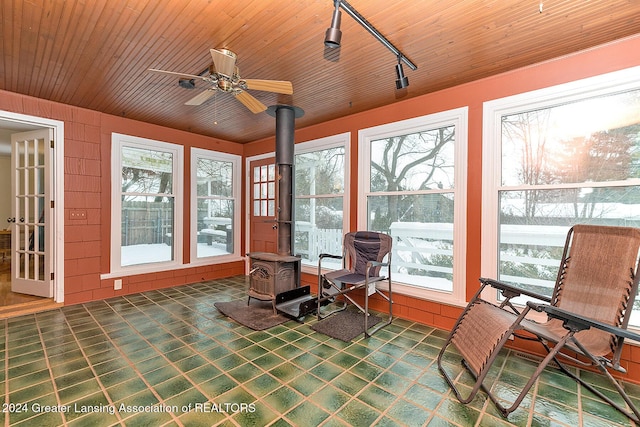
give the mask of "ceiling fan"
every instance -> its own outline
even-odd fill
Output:
[[[153,69],[147,70],[153,72],[167,74],[193,80],[202,80],[212,86],[187,101],[184,105],[200,105],[212,97],[218,90],[230,93],[253,113],[259,113],[268,109],[263,103],[250,94],[246,90],[257,90],[291,95],[293,91],[292,83],[287,81],[249,79],[240,78],[238,67],[236,66],[237,54],[227,49],[210,49],[213,63],[208,70],[198,75]]]

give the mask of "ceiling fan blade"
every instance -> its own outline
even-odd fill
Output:
[[[195,75],[184,73],[175,72],[156,69],[148,69],[148,71],[159,73],[176,76],[185,78],[190,79],[197,79],[207,81],[210,81],[204,76]]]
[[[245,82],[248,89],[264,91],[273,92],[283,94],[293,94],[293,90],[292,83],[288,81],[265,80],[253,79],[244,79]]]
[[[195,106],[200,105],[212,97],[216,93],[216,89],[211,88],[213,89],[208,89],[200,93],[192,98],[186,102],[185,101],[185,105],[193,105]]]
[[[209,49],[213,60],[215,71],[220,74],[230,77],[232,76],[235,70],[235,66],[237,55],[231,51],[226,49],[217,50],[215,49]]]
[[[267,108],[264,104],[254,97],[245,91],[240,91],[242,92],[234,93],[234,96],[244,105],[251,111],[255,114],[265,111]]]

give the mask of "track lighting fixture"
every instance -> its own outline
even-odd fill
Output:
[[[340,29],[341,19],[340,2],[336,0],[335,5],[335,9],[333,14],[330,28],[327,29],[324,42],[325,46],[333,49],[339,47],[341,39],[342,33]]]
[[[397,76],[396,83],[396,88],[398,89],[402,89],[408,87],[409,84],[408,77],[405,76],[404,73],[402,64],[399,57],[398,62],[398,64],[396,64],[396,72]]]
[[[417,66],[412,62],[388,40],[348,3],[344,0],[334,0],[335,8],[332,18],[331,27],[327,29],[324,42],[325,46],[332,48],[336,48],[340,46],[341,32],[340,28],[341,18],[341,13],[340,8],[344,9],[347,13],[351,17],[362,26],[380,42],[392,52],[398,59],[398,63],[396,66],[396,72],[397,76],[396,85],[397,89],[406,88],[409,84],[408,78],[404,74],[402,66],[402,61],[413,70],[417,70]]]

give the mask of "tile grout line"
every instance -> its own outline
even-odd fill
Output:
[[[380,412],[380,415],[376,418],[376,422],[380,421],[384,416],[388,413],[389,407],[386,408],[380,411],[377,409],[364,402],[357,398],[362,394],[362,390],[361,390],[353,395],[349,395],[349,399],[335,411],[336,413],[347,406],[350,402],[356,401],[365,405],[375,410]],[[391,367],[398,363],[399,359],[394,356],[384,352],[380,348],[387,344],[391,343],[391,339],[381,340],[384,344],[375,349],[375,352],[379,352],[396,359],[394,363],[384,369],[376,378],[379,377],[385,373],[389,372],[394,373],[391,371]],[[352,343],[346,347],[342,348],[338,348],[334,347],[327,343],[328,339],[323,341],[319,341],[316,347],[320,345],[324,344],[330,347],[335,350],[337,354],[343,353],[352,356],[351,354],[345,351],[349,347],[353,344],[357,344],[360,340]],[[293,387],[288,385],[288,383],[282,383],[282,385],[286,385],[294,390],[296,393],[301,395],[302,401],[313,402],[310,397],[303,394]],[[345,374],[345,372],[350,373],[350,372],[350,369],[346,370],[342,367],[328,360],[325,361],[343,371],[337,378]],[[310,374],[316,376],[308,369],[304,368],[300,370],[304,373]],[[328,423],[331,419],[333,414],[330,414],[330,416],[320,424],[322,425]],[[401,396],[396,395],[393,403],[397,402],[401,400]],[[180,289],[175,290],[184,294],[186,296],[193,297]],[[262,404],[264,404],[268,407],[272,409],[277,413],[280,412],[275,408],[271,408],[266,402]],[[258,366],[259,369],[265,373],[271,375],[268,371],[264,370],[262,367]],[[421,341],[417,341],[410,349],[414,349]],[[180,301],[174,300],[175,302],[180,304],[188,308],[190,308],[184,304]],[[285,414],[281,414],[280,418],[288,420]],[[331,382],[320,379],[327,384],[324,386],[330,385]],[[269,331],[268,333],[273,337],[277,337],[277,335],[280,335],[285,332],[276,335],[272,335]],[[408,325],[402,328],[405,332],[408,328]],[[306,349],[306,350],[296,346],[298,348],[304,351],[308,351],[312,349]],[[268,349],[269,353],[274,353],[274,350],[269,350]],[[161,292],[163,295],[168,296],[165,292]],[[295,341],[288,344],[295,345]],[[359,378],[361,377],[352,373],[350,374],[354,375]],[[277,364],[276,367],[285,363]],[[345,391],[338,388],[338,390],[342,391],[346,393]],[[197,292],[202,292],[199,290],[194,290]],[[288,330],[294,330],[298,328],[290,329]],[[259,345],[258,343],[254,342],[254,344]],[[417,382],[415,381],[412,383],[417,384]],[[239,384],[244,385],[244,382]],[[237,353],[236,350],[232,352]],[[300,375],[296,377],[297,379]],[[416,323],[412,322],[411,324]],[[240,355],[240,357],[244,357]]]
[[[130,326],[133,331],[138,335],[157,352],[157,354],[164,358],[167,363],[178,371],[181,377],[185,378],[192,386],[195,389],[208,399],[210,399],[207,393],[202,389],[200,385],[196,383],[172,361],[166,357],[162,351],[153,343],[146,338],[123,316],[119,313],[117,313],[120,318]],[[152,321],[159,325],[160,328],[186,346],[195,354],[201,357],[209,363],[215,365],[212,360],[207,357],[200,352],[193,348],[191,344],[184,341],[180,338],[176,336],[168,329],[164,325],[148,315],[141,308],[134,304],[134,308],[139,312],[143,314]],[[158,307],[170,314],[167,310],[145,295],[141,293],[145,298]],[[217,342],[214,337],[208,334],[195,326],[192,327],[204,335]],[[225,371],[221,370],[221,374],[230,378],[236,383],[240,385],[234,378],[229,376]],[[234,422],[231,417],[226,416],[226,420]],[[174,302],[176,302],[173,297],[168,297]],[[155,390],[150,384],[148,388]],[[182,426],[181,420],[176,421]],[[165,400],[158,396],[163,403]],[[129,363],[133,363],[129,358]],[[113,343],[115,347],[118,344]],[[176,416],[177,420],[180,417]],[[223,345],[221,342],[219,345]]]
[[[66,324],[69,328],[70,332],[79,348],[90,369],[93,374],[95,379],[98,383],[102,392],[106,398],[110,405],[115,405],[108,393],[94,367],[93,364],[87,355],[84,347],[78,338],[76,332],[73,327],[69,322],[66,316],[64,316],[64,320]],[[116,417],[121,424],[123,419],[117,410],[115,412]],[[80,420],[83,416],[80,416],[76,419]]]
[[[256,399],[256,402],[259,402],[264,405],[278,415],[278,419],[289,420],[284,413],[280,413],[278,409],[273,407],[266,402],[262,401],[262,398],[255,396],[251,390],[247,388],[245,384],[250,380],[243,382],[237,382],[235,378],[231,377],[237,384],[245,390]],[[291,388],[295,393],[300,395],[303,401],[307,400],[307,396],[305,396],[297,390],[273,375],[262,367],[254,363],[250,360],[240,354],[237,355],[242,358],[248,362],[246,363],[251,363],[254,365],[264,373],[273,377],[281,384],[276,390],[284,386]],[[176,303],[180,304],[186,308],[191,309],[190,307],[184,304],[180,301],[170,296],[163,292],[160,292],[165,296],[171,298]],[[236,354],[239,352],[228,347],[223,343],[219,343],[224,347],[232,353]],[[269,332],[264,332],[270,335],[270,337],[275,338],[285,332],[274,335]],[[311,373],[308,369],[301,368],[296,365],[303,373]],[[286,360],[270,369],[273,369],[279,366],[283,365],[289,361]],[[261,346],[263,348],[269,353],[275,354],[273,349],[268,349]],[[199,290],[194,291],[201,293],[203,297],[207,297],[206,293]],[[155,304],[162,309],[166,311],[166,309],[155,302],[156,301],[150,300]],[[187,296],[192,297],[192,296],[180,290],[175,291],[180,292]],[[215,320],[205,315],[203,316],[209,320]],[[252,341],[253,344],[259,346],[261,345],[257,342]],[[295,346],[302,351],[308,351],[309,349],[306,350],[302,348]],[[198,352],[202,357],[209,361],[210,360]],[[288,344],[295,345],[295,342],[291,343],[286,343]],[[338,366],[329,361],[333,366]],[[324,342],[318,342],[317,346]],[[201,331],[198,327],[197,329],[204,333],[204,331]],[[309,336],[308,335],[300,333],[305,336]],[[276,356],[281,357],[277,353]],[[277,419],[272,422],[277,422]],[[210,338],[215,339],[214,336]],[[290,330],[296,330],[294,329],[287,329]],[[242,325],[238,326],[241,327]]]
[[[157,398],[159,402],[164,402],[164,399],[162,398],[139,370],[136,363],[133,362],[121,349],[119,345],[114,342],[112,338],[104,328],[101,322],[93,316],[93,314],[87,309],[86,305],[82,304],[88,314],[96,323],[100,329],[105,335],[111,344],[122,356],[132,368],[144,383],[149,391]],[[132,325],[108,304],[107,305],[112,311],[117,316],[130,326]],[[171,418],[182,427],[182,424],[174,414],[170,412]],[[131,328],[135,333],[141,336],[135,328]],[[93,369],[93,364],[89,362],[92,367],[92,371],[95,373]],[[128,417],[124,417],[123,423]],[[143,337],[145,341],[147,340]]]
[[[165,327],[154,319],[151,319],[160,325],[160,327],[180,341],[192,350],[196,354],[200,356],[210,364],[215,365],[214,361],[195,349],[190,344],[175,336]],[[233,377],[223,370],[220,371],[220,372],[246,391],[258,401],[262,400],[253,394],[250,389],[248,389],[244,384],[246,383],[239,382]],[[237,351],[229,348],[223,343],[218,341],[215,337],[210,335],[201,329],[194,325],[189,325],[201,333],[213,340],[233,354],[237,354]],[[162,295],[172,300],[172,302],[179,304],[188,309],[191,310],[191,308],[173,297],[159,290]],[[190,383],[200,392],[209,399],[209,397],[199,385],[194,382],[188,376],[184,375],[182,376],[186,376]],[[143,294],[146,298],[157,307],[170,314],[173,314],[167,310],[155,301]],[[277,409],[272,407],[265,402],[261,402],[270,409],[271,409],[276,413],[280,413]],[[226,416],[226,420],[238,424],[231,416]],[[255,365],[266,374],[274,376],[267,371],[265,371],[262,367]],[[242,355],[237,355],[248,362],[246,363],[253,363]],[[167,360],[169,363],[181,372],[175,365],[173,361]],[[205,315],[202,316],[209,320],[213,321],[215,320]],[[150,343],[149,344],[155,348],[154,344]],[[206,296],[204,293],[202,297]],[[186,292],[185,295],[189,296]],[[277,377],[276,380],[280,381]],[[272,350],[268,351],[272,353]]]

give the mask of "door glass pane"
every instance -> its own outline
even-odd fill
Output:
[[[254,203],[254,208],[253,212],[254,216],[275,216],[275,165],[271,164],[269,165],[256,166],[254,169],[254,179],[258,178],[258,180],[254,181],[254,189],[253,193]],[[259,176],[256,176],[255,171],[260,170]]]

